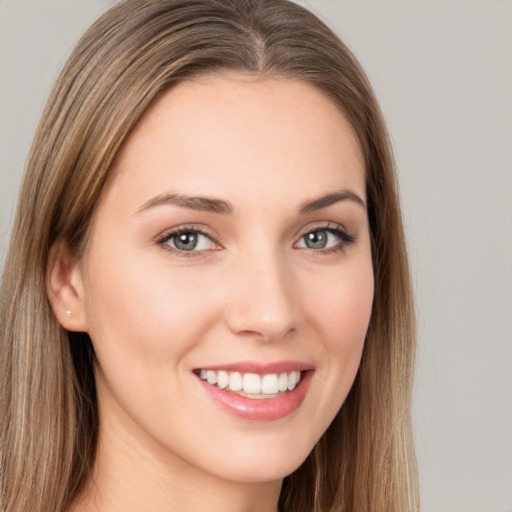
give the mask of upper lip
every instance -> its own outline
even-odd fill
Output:
[[[279,361],[266,363],[254,361],[243,361],[224,364],[218,364],[198,367],[196,370],[207,370],[224,371],[246,373],[251,373],[263,375],[265,374],[280,373],[295,371],[305,371],[314,369],[313,365],[301,362],[288,360]]]

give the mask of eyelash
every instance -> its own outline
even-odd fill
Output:
[[[170,246],[167,242],[176,237],[183,234],[195,234],[204,236],[210,239],[213,244],[220,246],[210,234],[200,228],[192,226],[180,226],[182,227],[172,229],[164,232],[157,238],[156,243],[164,249],[180,257],[188,258],[195,257],[201,257],[206,256],[207,250],[203,250],[199,251],[195,250],[188,251],[180,250]]]
[[[329,223],[329,224],[317,226],[309,229],[301,234],[299,240],[303,240],[308,235],[313,233],[326,232],[335,235],[340,241],[332,247],[317,250],[311,249],[309,250],[315,255],[322,256],[345,251],[348,245],[353,245],[356,241],[356,237],[350,234],[342,227],[336,224]]]
[[[208,233],[198,227],[190,226],[183,226],[178,228],[174,228],[163,233],[157,238],[156,243],[164,249],[180,257],[190,258],[193,257],[204,257],[210,251],[206,250],[189,250],[191,251],[180,250],[170,246],[167,242],[174,238],[182,234],[195,234],[204,236],[210,239],[212,243],[221,247],[215,239]],[[305,247],[316,255],[326,255],[344,251],[348,245],[354,244],[356,240],[355,236],[348,234],[343,227],[333,224],[328,224],[315,227],[304,232],[299,236],[299,241],[303,240],[306,236],[314,233],[325,232],[330,233],[338,237],[340,241],[335,246],[317,250]],[[298,243],[297,241],[294,246]]]

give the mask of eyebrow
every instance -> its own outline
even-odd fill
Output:
[[[347,189],[343,189],[336,192],[328,194],[316,199],[303,203],[298,211],[302,214],[310,213],[330,206],[338,202],[347,200],[352,201],[361,206],[366,210],[366,205],[362,198],[353,191]]]
[[[201,196],[189,196],[181,194],[163,194],[152,198],[145,202],[135,213],[140,213],[149,209],[160,206],[170,205],[197,211],[202,211],[219,214],[230,215],[234,213],[234,207],[228,202],[224,200]],[[345,189],[336,192],[327,194],[316,199],[304,202],[299,209],[299,214],[305,214],[325,208],[341,201],[347,200],[352,201],[361,206],[366,210],[366,205],[362,198],[353,191]]]
[[[183,208],[194,210],[228,215],[233,213],[234,209],[232,205],[226,201],[223,200],[199,196],[188,196],[180,194],[162,194],[151,199],[144,203],[136,212],[140,213],[154,207],[165,205],[177,206]]]

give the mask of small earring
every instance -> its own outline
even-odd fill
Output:
[[[70,310],[66,310],[65,313],[66,316],[70,317],[72,315],[72,311]]]

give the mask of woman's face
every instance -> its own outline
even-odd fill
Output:
[[[77,290],[83,305],[84,328],[91,336],[97,357],[96,375],[102,428],[113,431],[124,444],[167,464],[178,464],[225,479],[247,482],[270,481],[282,478],[301,464],[337,414],[355,378],[371,313],[373,278],[362,155],[351,126],[332,102],[311,86],[296,81],[228,76],[183,82],[159,97],[131,135],[116,161],[113,178],[94,216],[89,246],[78,267]]]

